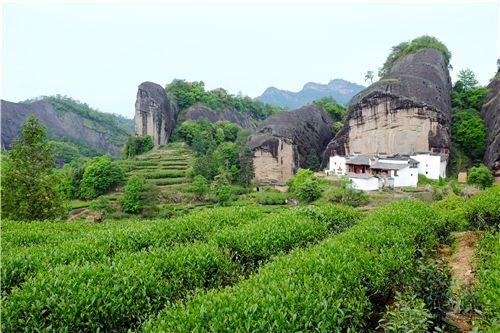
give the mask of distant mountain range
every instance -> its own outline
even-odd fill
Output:
[[[311,82],[305,84],[302,90],[298,92],[292,92],[272,87],[267,88],[262,95],[256,98],[256,100],[278,106],[287,107],[293,109],[303,106],[317,99],[325,97],[333,97],[338,103],[347,104],[352,97],[362,90],[364,86],[341,79],[334,79],[327,84],[323,84]]]

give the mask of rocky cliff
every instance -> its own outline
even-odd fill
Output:
[[[447,159],[450,145],[450,133],[449,128],[451,103],[450,99],[451,85],[447,62],[442,53],[434,49],[426,49],[407,55],[396,62],[391,69],[382,79],[368,87],[352,98],[347,111],[346,119],[342,128],[328,145],[323,162],[324,167],[328,162],[328,157],[335,154],[344,155],[356,152],[367,154],[371,153],[406,154],[419,151],[430,151],[443,154]]]
[[[33,114],[46,126],[49,139],[73,143],[79,146],[84,145],[95,148],[102,154],[109,153],[116,157],[120,156],[121,147],[130,133],[115,120],[113,115],[98,112],[83,108],[84,104],[65,98],[48,97],[48,98],[29,103],[15,103],[1,100],[1,147],[8,149],[13,141],[19,134],[21,125],[29,114]]]
[[[262,184],[281,183],[291,178],[299,167],[308,167],[307,162],[310,155],[314,154],[319,157],[332,137],[331,127],[332,123],[331,119],[327,112],[315,105],[308,105],[297,110],[275,114],[262,122],[257,128],[255,133],[250,138],[246,146],[254,152],[254,159],[255,179]]]
[[[178,113],[178,108],[176,104],[172,103],[166,93],[164,88],[157,84],[152,82],[144,82],[139,85],[135,106],[135,127],[137,135],[150,135],[156,147],[167,142],[175,126]]]
[[[179,115],[179,120],[183,121],[186,120],[196,120],[203,117],[207,118],[211,122],[226,120],[236,124],[244,128],[255,129],[260,120],[252,118],[249,114],[235,111],[229,109],[225,109],[220,111],[214,111],[206,107],[200,106],[191,106],[184,112]]]
[[[500,182],[500,73],[495,78],[488,86],[489,92],[485,99],[481,114],[484,120],[487,131],[487,145],[484,157],[484,163],[495,173],[495,182]]]
[[[273,87],[267,88],[262,95],[255,98],[259,101],[283,107],[294,108],[298,108],[312,102],[313,101],[325,97],[331,97],[340,103],[345,104],[356,94],[364,88],[363,86],[340,79],[334,79],[327,84],[323,84],[311,82],[305,84],[302,90],[298,92],[294,92],[283,90]]]

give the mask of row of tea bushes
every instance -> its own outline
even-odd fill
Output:
[[[386,299],[394,286],[408,279],[407,274],[413,270],[416,257],[435,247],[439,238],[438,234],[443,224],[438,211],[421,202],[399,201],[382,208],[357,225],[314,246],[295,250],[262,267],[257,274],[233,286],[220,290],[209,290],[165,308],[160,314],[143,325],[144,332],[199,332],[203,331],[220,332],[260,332],[325,331],[340,332],[365,330],[372,319],[374,310],[378,307],[377,300]]]
[[[230,284],[239,279],[239,273],[245,271],[248,261],[235,260],[235,251],[247,248],[260,254],[259,260],[266,260],[278,253],[324,238],[330,229],[341,230],[332,227],[336,219],[345,227],[355,224],[360,214],[350,208],[338,207],[326,208],[294,209],[255,218],[245,223],[234,221],[225,223],[226,227],[219,230],[200,242],[189,244],[179,244],[172,247],[150,247],[134,252],[122,248],[113,256],[94,261],[72,262],[67,265],[61,264],[46,272],[40,271],[5,298],[2,313],[5,331],[38,331],[42,330],[75,331],[120,331],[134,327],[150,315],[156,313],[172,301],[185,297],[199,288],[215,288]]]
[[[82,237],[76,239],[60,233],[58,245],[34,246],[22,249],[18,248],[2,248],[2,260],[1,275],[3,292],[8,292],[39,271],[48,271],[54,266],[61,264],[96,262],[103,261],[120,251],[138,251],[149,247],[172,246],[181,243],[206,240],[215,232],[227,226],[234,226],[241,225],[260,218],[267,214],[267,210],[256,207],[231,207],[208,210],[170,220],[154,221],[131,221],[117,223],[97,225]],[[22,227],[19,235],[26,234],[30,231]],[[52,226],[59,228],[58,224],[47,224],[46,228],[50,230]],[[84,230],[88,227],[84,224],[79,224]]]
[[[500,332],[500,230],[495,232],[491,231],[482,235],[476,256],[478,260],[479,268],[476,275],[479,281],[479,291],[478,298],[483,315],[480,321],[481,330],[485,332]]]

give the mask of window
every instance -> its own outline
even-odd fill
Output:
[[[424,172],[427,174],[428,174],[428,171]]]
[[[394,172],[394,176],[398,176],[398,173],[396,169]]]

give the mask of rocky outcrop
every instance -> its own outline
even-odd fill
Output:
[[[489,91],[485,99],[481,113],[487,130],[487,145],[484,157],[484,163],[491,169],[495,176],[495,181],[500,183],[500,74],[497,74],[494,80],[488,85]]]
[[[165,89],[153,82],[144,82],[139,85],[135,106],[135,123],[136,135],[150,135],[156,147],[167,142],[176,124],[176,120],[178,113],[178,108],[176,104],[171,102],[166,93]]]
[[[308,162],[311,155],[315,155],[319,158],[324,149],[332,137],[331,127],[332,123],[331,119],[327,112],[315,105],[308,105],[297,110],[275,114],[264,121],[258,126],[255,133],[250,138],[246,146],[254,152],[253,160],[256,180],[262,184],[282,183],[291,178],[299,167],[308,167]]]
[[[208,108],[201,106],[191,106],[184,112],[179,116],[179,120],[183,121],[186,120],[196,120],[203,117],[208,119],[209,121],[214,122],[226,120],[236,124],[244,128],[255,129],[259,121],[258,119],[251,118],[249,114],[226,109],[218,111],[214,111]]]
[[[451,103],[450,97],[451,89],[451,82],[448,69],[448,64],[441,52],[434,49],[425,49],[413,54],[409,54],[396,62],[391,69],[382,79],[368,87],[352,98],[347,111],[346,119],[342,128],[328,146],[326,150],[323,166],[328,163],[328,157],[336,154],[343,155],[352,154],[358,152],[365,154],[375,153],[400,154],[409,154],[420,151],[428,151],[439,153],[448,158],[450,143],[450,132],[449,128]]]
[[[10,148],[11,144],[19,134],[20,128],[26,117],[32,114],[38,118],[46,127],[49,138],[55,140],[62,140],[80,145],[84,145],[98,149],[102,154],[109,153],[116,157],[120,156],[121,148],[127,137],[130,133],[123,129],[107,127],[107,125],[91,119],[85,118],[81,115],[66,109],[56,110],[52,104],[45,100],[41,100],[30,103],[15,103],[1,100],[1,146],[6,149]]]

